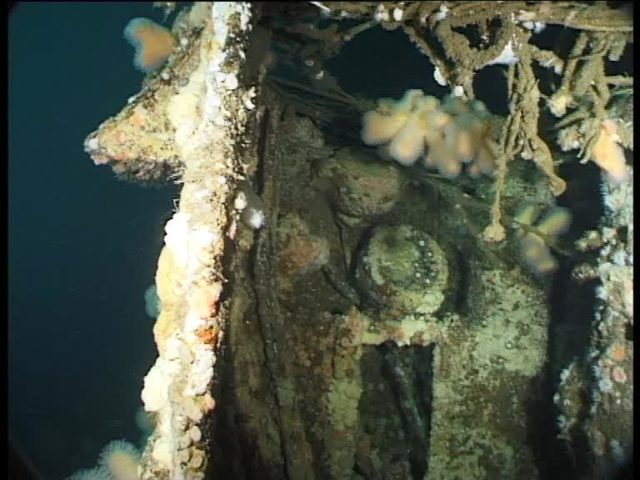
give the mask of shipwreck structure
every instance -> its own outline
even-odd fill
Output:
[[[178,13],[172,29],[176,47],[164,65],[146,76],[141,91],[86,139],[85,149],[96,164],[107,165],[121,178],[142,182],[176,182],[182,185],[160,254],[155,280],[161,308],[153,332],[159,355],[145,378],[140,398],[156,423],[138,467],[141,479],[534,479],[562,472],[569,478],[610,478],[632,461],[632,216],[632,165],[623,156],[632,149],[632,76],[609,72],[629,52],[633,24],[628,6],[609,7],[605,2],[428,2],[196,3]],[[499,65],[507,78],[502,96],[507,114],[482,113],[482,135],[491,140],[490,167],[472,176],[462,156],[456,175],[443,175],[444,163],[412,164],[383,158],[360,138],[363,114],[375,111],[391,119],[397,104],[354,97],[340,88],[338,75],[325,65],[356,37],[380,30],[402,32],[424,56],[424,69],[450,90],[450,115],[476,100],[474,78],[484,67]],[[603,214],[594,229],[576,232],[575,241],[544,237],[533,222],[519,222],[517,211],[522,199],[548,209],[571,185],[559,165],[596,162],[599,170],[590,180],[602,184]],[[523,259],[523,235],[531,234],[534,247],[560,259],[558,274],[597,287],[597,310],[583,320],[586,342],[571,355],[554,354],[554,312],[549,299],[554,274],[533,274]],[[569,47],[557,52],[536,42],[545,27],[561,26],[571,31]],[[555,78],[550,82],[538,78],[546,70]],[[426,146],[412,143],[420,155]]]

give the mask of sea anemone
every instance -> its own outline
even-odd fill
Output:
[[[114,480],[109,472],[109,471],[101,467],[97,467],[90,469],[83,469],[76,472],[70,476],[67,480]]]
[[[532,227],[526,231],[520,232],[518,241],[522,258],[528,267],[534,274],[542,276],[554,272],[557,267],[557,262],[547,246],[547,242],[552,241],[568,230],[571,220],[571,213],[565,208],[556,206],[549,209],[539,218],[542,208],[536,204],[525,202],[519,206],[514,215],[514,219],[519,225]]]
[[[390,142],[389,147],[389,152],[392,158],[404,165],[411,165],[415,163],[419,157],[423,155],[424,151],[424,141],[421,129],[422,128],[421,121],[417,114],[412,114],[406,120],[404,124]]]
[[[537,235],[532,233],[528,233],[520,238],[520,248],[523,259],[529,268],[537,275],[545,275],[551,273],[557,269],[557,262],[551,254],[543,239]]]
[[[135,413],[134,419],[137,427],[144,435],[148,435],[152,432],[155,427],[156,421],[156,417],[153,413],[145,411],[144,407],[140,406]]]
[[[397,133],[404,124],[405,119],[397,116],[384,115],[376,111],[369,111],[364,114],[363,120],[362,141],[368,145],[379,145],[389,142]]]
[[[144,294],[145,307],[145,311],[148,316],[155,319],[159,316],[161,310],[160,301],[157,293],[157,289],[155,284],[151,284],[146,290]]]
[[[116,440],[107,444],[102,451],[99,458],[98,466],[91,469],[83,469],[76,472],[67,479],[69,480],[138,480],[138,469],[140,462],[140,455],[137,449],[131,444],[124,440]]]
[[[602,122],[602,126],[596,140],[591,149],[591,158],[601,169],[605,171],[609,179],[614,183],[618,184],[625,180],[627,176],[626,162],[623,148],[617,143],[619,139],[615,122],[611,119],[607,119]]]
[[[566,232],[570,226],[571,218],[571,214],[566,208],[560,207],[553,207],[546,212],[541,219],[536,222],[536,229],[541,232],[550,237],[556,237]]]
[[[481,102],[466,102],[456,97],[446,97],[441,104],[435,97],[425,96],[421,90],[408,90],[401,99],[396,101],[388,98],[379,99],[377,109],[364,113],[361,137],[365,144],[379,147],[383,157],[392,159],[405,166],[414,165],[419,158],[423,158],[426,167],[438,169],[444,177],[453,178],[459,175],[466,164],[469,175],[491,174],[495,168],[493,159],[496,155],[496,148],[489,136],[489,115]]]
[[[99,466],[107,470],[115,480],[137,480],[139,476],[137,472],[140,460],[140,455],[137,449],[131,444],[124,440],[117,440],[109,443],[103,450],[100,455]]]
[[[124,37],[135,49],[134,65],[140,70],[146,73],[153,71],[163,64],[176,47],[176,40],[170,30],[146,18],[133,18],[127,25],[124,31]]]

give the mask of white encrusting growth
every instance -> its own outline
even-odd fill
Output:
[[[443,86],[447,86],[447,82],[440,71],[438,67],[435,67],[434,73],[433,75],[434,79],[439,85]]]
[[[495,58],[484,65],[485,66],[500,64],[505,65],[514,65],[520,60],[514,51],[511,39],[505,46],[501,53]]]
[[[215,350],[220,326],[218,317],[222,282],[211,273],[219,266],[219,257],[223,249],[222,241],[227,227],[225,202],[233,200],[231,189],[235,142],[242,132],[255,94],[240,85],[238,74],[245,46],[241,37],[250,29],[251,9],[250,4],[238,2],[195,3],[187,15],[189,26],[205,29],[206,40],[188,43],[195,64],[186,81],[177,86],[177,91],[166,103],[166,117],[175,130],[175,145],[185,169],[178,210],[165,225],[164,247],[159,259],[156,283],[163,308],[154,327],[154,333],[159,355],[145,377],[141,395],[145,410],[154,413],[156,424],[145,449],[140,478],[144,480],[160,478],[203,480],[208,456],[207,445],[202,444],[199,423],[216,406],[210,390],[216,361]]]

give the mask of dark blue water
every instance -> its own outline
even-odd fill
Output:
[[[96,167],[83,151],[83,138],[124,105],[127,98],[138,91],[142,77],[132,66],[133,50],[122,37],[122,29],[132,17],[144,15],[161,21],[163,15],[148,3],[131,4],[30,3],[14,6],[9,21],[9,437],[45,479],[61,479],[80,467],[93,466],[102,447],[111,440],[124,438],[136,444],[141,436],[134,422],[143,377],[156,355],[151,332],[152,320],[145,315],[143,294],[153,281],[156,260],[162,243],[163,225],[178,193],[174,187],[146,188],[116,180],[108,167]]]

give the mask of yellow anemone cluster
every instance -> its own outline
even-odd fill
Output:
[[[571,220],[571,213],[564,207],[552,207],[538,220],[542,208],[534,204],[526,203],[520,206],[514,217],[519,224],[533,227],[534,231],[521,232],[519,242],[521,254],[528,267],[537,275],[546,275],[556,270],[557,262],[547,246],[547,242],[553,240],[568,230]]]
[[[377,109],[364,114],[361,136],[364,143],[368,145],[381,146],[382,154],[406,166],[412,165],[420,158],[427,167],[436,168],[446,178],[456,178],[466,165],[467,174],[475,177],[482,173],[491,174],[495,168],[496,145],[490,137],[489,114],[483,104],[478,101],[467,102],[457,97],[448,96],[441,102],[435,97],[427,96],[420,90],[408,90],[400,100],[384,98],[378,100]]]

